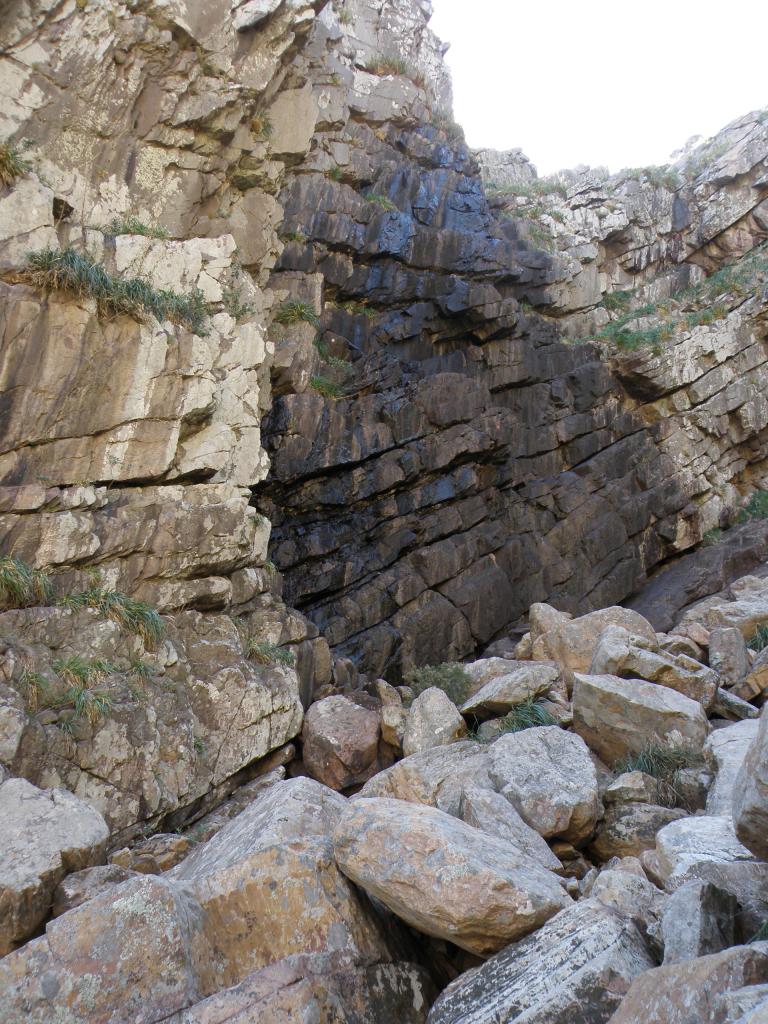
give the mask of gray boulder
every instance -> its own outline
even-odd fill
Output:
[[[750,745],[736,779],[732,807],[732,813],[737,835],[742,843],[763,860],[768,860],[768,705],[765,705],[761,714],[758,731]]]

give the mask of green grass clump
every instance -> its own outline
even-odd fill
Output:
[[[337,12],[337,16],[340,24],[344,25],[348,25],[352,23],[353,17],[351,13],[347,10],[342,8]]]
[[[521,731],[533,727],[557,725],[557,721],[548,710],[544,702],[535,698],[529,698],[514,707],[501,719],[501,729],[504,733]]]
[[[747,643],[747,647],[758,653],[764,650],[768,645],[768,625],[759,625],[752,636]]]
[[[253,305],[243,300],[242,295],[242,289],[240,285],[233,283],[222,288],[222,303],[225,311],[237,321],[243,319],[255,311]]]
[[[293,652],[268,641],[257,639],[253,637],[248,637],[245,642],[245,657],[259,664],[266,665],[278,665],[286,667],[293,667],[295,659]]]
[[[324,172],[326,177],[336,182],[341,182],[344,176],[342,168],[337,165],[335,165]]]
[[[519,197],[528,199],[541,198],[552,195],[558,195],[564,199],[567,195],[567,185],[557,179],[544,177],[518,181],[502,186],[495,185],[491,182],[487,188],[488,194],[504,197]]]
[[[129,670],[129,674],[135,678],[142,680],[149,680],[153,675],[153,668],[149,663],[140,659],[136,658],[131,661]]]
[[[306,243],[308,239],[306,235],[300,231],[291,231],[283,233],[280,237],[283,241],[288,242]]]
[[[338,371],[346,376],[350,376],[354,373],[354,369],[350,361],[336,356],[331,355],[322,339],[319,336],[315,341],[315,346],[322,361],[331,368]]]
[[[628,290],[617,290],[615,291],[606,293],[603,297],[602,304],[607,311],[611,312],[622,312],[627,311],[631,303],[632,292]]]
[[[251,130],[256,137],[260,139],[266,139],[272,136],[273,130],[273,126],[271,121],[267,114],[263,112],[258,112],[253,117],[251,121]]]
[[[768,491],[757,490],[751,496],[747,505],[739,514],[738,521],[741,523],[754,519],[764,519],[768,518]]]
[[[51,582],[45,570],[33,568],[17,558],[3,555],[0,559],[0,606],[6,608],[21,608],[50,603],[52,592]]]
[[[425,666],[414,669],[406,676],[406,683],[413,689],[415,696],[432,687],[436,687],[442,690],[458,706],[464,703],[468,698],[472,683],[472,679],[460,663],[444,663],[434,666]]]
[[[116,672],[115,667],[105,659],[86,659],[78,655],[73,655],[67,658],[55,661],[53,665],[54,671],[73,686],[91,687],[101,682],[108,676]]]
[[[123,278],[111,275],[101,266],[73,248],[61,250],[48,249],[30,253],[27,258],[26,279],[35,287],[66,292],[80,298],[96,298],[100,315],[129,315],[141,320],[151,315],[161,322],[166,320],[189,328],[194,334],[206,336],[209,305],[201,291],[196,290],[183,294],[164,289],[155,289],[148,281],[141,278]]]
[[[426,84],[425,76],[421,71],[399,56],[381,54],[373,57],[364,64],[365,70],[374,75],[381,76],[400,76],[408,78],[420,88],[424,88]]]
[[[274,317],[274,321],[279,324],[286,325],[291,325],[302,322],[306,322],[315,327],[319,327],[319,318],[311,305],[307,303],[294,300],[290,300],[284,304]]]
[[[26,175],[30,169],[29,163],[22,158],[18,149],[9,143],[0,143],[0,184],[7,186],[13,185],[18,179]]]
[[[321,375],[315,375],[310,378],[310,387],[326,399],[335,400],[341,399],[344,395],[344,390],[342,385],[328,377]]]
[[[705,532],[702,538],[703,545],[708,546],[713,546],[719,543],[723,535],[723,529],[716,527]]]
[[[618,184],[630,179],[644,179],[656,187],[663,187],[673,191],[681,187],[682,183],[681,177],[675,169],[665,165],[650,165],[645,167],[627,168],[621,171],[618,176]]]
[[[83,591],[66,595],[59,601],[62,606],[74,609],[86,607],[94,609],[113,621],[129,632],[140,636],[149,649],[156,647],[163,638],[164,630],[162,619],[156,610],[144,602],[136,600],[121,592],[107,589],[96,583]]]
[[[19,682],[24,692],[27,709],[30,713],[34,713],[39,708],[47,705],[49,698],[49,688],[47,680],[39,673],[25,667],[22,671]]]
[[[114,704],[111,694],[96,688],[107,676],[115,673],[116,669],[108,662],[102,659],[86,659],[76,655],[54,663],[54,670],[71,686],[56,702],[57,707],[73,706],[75,718],[85,718],[94,726]]]
[[[115,236],[127,234],[132,235],[138,235],[155,239],[166,240],[170,238],[169,232],[164,228],[158,225],[147,225],[135,216],[130,215],[122,218],[114,217],[105,228],[105,233]]]
[[[398,210],[397,206],[387,197],[378,193],[372,192],[367,195],[366,198],[370,203],[377,205],[387,212],[393,212]]]

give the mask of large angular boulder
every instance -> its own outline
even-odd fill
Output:
[[[436,806],[451,813],[458,813],[462,792],[466,786],[480,783],[492,788],[487,776],[488,749],[473,741],[461,741],[445,747],[438,747],[407,757],[381,772],[364,785],[358,796],[390,798]]]
[[[634,979],[652,967],[653,963],[635,926],[630,920],[596,901],[584,900],[560,913],[531,936],[510,945],[478,968],[459,977],[445,989],[430,1011],[427,1024],[513,1024],[518,1021],[528,1024],[563,1024],[580,1021],[591,1024],[603,1024],[618,1006]]]
[[[103,817],[96,809],[65,790],[40,790],[24,779],[10,778],[0,784],[0,956],[10,952],[16,945],[35,932],[50,912],[56,887],[65,875],[100,863],[104,858],[109,831]]]
[[[634,980],[620,1007],[611,1019],[611,1024],[735,1024],[734,1018],[727,1016],[728,1008],[724,998],[727,991],[768,981],[768,943],[760,943],[749,946],[737,946],[722,952],[651,970]]]
[[[364,782],[378,771],[378,744],[380,736],[380,722],[378,713],[354,703],[342,695],[333,695],[314,703],[306,713],[302,729],[303,761],[311,776],[332,789],[341,790]]]
[[[645,638],[655,644],[656,633],[650,623],[638,613],[629,609],[615,606],[598,610],[568,621],[561,622],[537,637],[533,643],[532,656],[535,661],[553,661],[569,672],[588,672],[602,632],[609,626],[619,626],[631,633]]]
[[[650,744],[672,745],[701,751],[709,731],[708,719],[699,703],[666,687],[638,680],[629,680],[610,675],[577,674],[574,681],[573,698],[574,730],[605,763],[610,765],[630,754],[638,753]]]
[[[715,772],[715,777],[707,797],[706,810],[709,815],[729,815],[732,809],[737,779],[750,745],[757,735],[759,724],[757,720],[746,720],[713,731],[704,745],[704,755],[708,763]]]
[[[623,804],[614,804],[607,807],[604,819],[601,822],[594,840],[590,845],[590,853],[600,861],[606,861],[615,856],[619,857],[638,856],[645,850],[655,849],[657,832],[669,823],[687,817],[687,812],[681,809],[638,802]]]
[[[364,1021],[373,1024],[423,1024],[433,997],[433,986],[424,968],[408,963],[358,965],[342,955],[333,954],[297,954],[278,961],[250,975],[237,985],[221,991],[185,1010],[164,1019],[163,1024],[223,1024],[227,1022],[277,1024],[309,1023],[314,1024],[335,1024]]]
[[[749,653],[743,636],[740,630],[735,627],[716,627],[710,632],[709,643],[709,665],[720,677],[722,685],[730,688],[738,686],[746,677],[750,671]]]
[[[212,955],[201,934],[203,914],[198,904],[167,879],[143,874],[58,917],[48,924],[46,934],[0,960],[0,1017],[9,1024],[48,1024],[56,1019],[77,1022],[108,1021],[112,1024],[151,1024],[201,999],[205,995],[200,982],[201,965]]]
[[[501,794],[491,789],[482,788],[478,786],[469,786],[463,791],[459,811],[459,815],[464,822],[490,835],[503,840],[516,849],[525,857],[529,858],[549,870],[561,871],[561,863],[541,835],[526,823],[508,800]]]
[[[342,951],[359,962],[377,962],[391,959],[378,916],[336,867],[330,833],[347,808],[346,799],[311,779],[298,777],[275,785],[166,876],[183,885],[205,911],[204,935],[214,954],[206,964],[202,982],[206,993],[238,983],[250,973],[282,957],[300,953]]]
[[[737,901],[734,895],[709,882],[694,879],[685,883],[670,896],[663,911],[661,922],[664,950],[664,964],[676,963],[719,952],[736,944],[736,926]]]
[[[680,621],[680,625],[684,626],[691,622],[700,622],[709,630],[721,627],[736,627],[746,640],[750,639],[758,626],[768,621],[768,580],[754,576],[743,576],[732,584],[729,589],[733,599],[729,600],[719,596],[711,598],[689,608]]]
[[[732,812],[736,833],[743,844],[763,860],[768,860],[768,704],[762,710],[757,734],[751,742],[736,779],[732,804]]]
[[[468,951],[485,955],[534,930],[571,902],[556,876],[520,854],[519,850],[434,808],[387,799],[360,799],[350,802],[334,832],[334,852],[340,868],[352,880],[418,930],[449,941]]]
[[[486,682],[464,702],[461,708],[462,714],[504,715],[515,705],[547,693],[559,683],[561,673],[554,664],[530,662],[508,662],[511,670],[504,674],[498,675]]]
[[[596,771],[586,745],[579,737],[554,726],[528,729],[503,736],[491,746],[488,773],[497,790],[509,800],[527,824],[545,837],[558,837],[575,844],[586,842],[594,831],[600,810]]]
[[[418,696],[413,702],[409,710],[405,725],[402,743],[403,754],[406,756],[435,747],[448,745],[466,736],[467,726],[456,706],[442,690],[436,687],[430,687]]]
[[[621,866],[628,861],[616,861],[617,867],[606,867],[600,872],[586,893],[591,901],[597,901],[612,908],[618,913],[632,920],[648,944],[656,951],[658,944],[655,937],[661,926],[662,915],[668,896],[649,881],[641,871],[639,875]]]
[[[656,638],[652,641],[645,637],[637,636],[618,626],[612,626],[605,629],[599,639],[589,670],[589,675],[609,675],[641,679],[671,688],[699,702],[706,710],[713,704],[719,680],[717,673],[685,654],[674,654],[660,650]]]

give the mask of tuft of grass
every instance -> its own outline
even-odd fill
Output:
[[[153,677],[153,668],[149,663],[137,658],[131,661],[129,670],[129,674],[135,678],[145,681]]]
[[[318,337],[315,341],[315,346],[322,361],[333,369],[338,371],[346,376],[350,376],[354,373],[354,369],[350,361],[342,358],[331,355],[322,339]]]
[[[330,400],[337,400],[344,397],[344,390],[341,384],[326,376],[320,375],[315,375],[310,378],[310,387],[323,397]]]
[[[501,719],[501,727],[503,732],[516,732],[535,727],[556,725],[557,721],[549,712],[544,702],[535,698],[529,698],[514,707]]]
[[[705,546],[713,546],[719,543],[723,535],[723,529],[715,527],[707,531],[706,531],[702,538],[702,544]]]
[[[300,231],[290,231],[282,234],[281,239],[286,242],[306,243],[308,239],[306,235]]]
[[[764,650],[768,645],[768,625],[759,625],[752,636],[747,643],[747,647],[758,653]]]
[[[541,198],[553,195],[558,195],[564,199],[567,195],[567,185],[555,178],[537,178],[511,183],[502,187],[492,184],[488,184],[487,191],[490,195],[527,198],[525,199]]]
[[[155,239],[166,240],[170,239],[170,233],[164,228],[158,225],[147,225],[135,216],[130,215],[122,218],[114,217],[105,228],[105,233],[115,236],[127,234],[132,235],[138,235]]]
[[[308,323],[316,328],[319,327],[319,318],[311,305],[307,303],[294,300],[285,303],[277,313],[274,318],[274,322],[284,325],[291,325],[302,322]]]
[[[370,203],[377,205],[387,212],[393,212],[398,210],[398,207],[387,197],[378,193],[372,192],[367,195],[366,198]]]
[[[680,796],[676,788],[677,775],[682,769],[701,767],[704,763],[703,755],[699,751],[683,748],[664,746],[650,742],[639,753],[628,756],[612,765],[616,775],[636,771],[640,771],[656,779],[659,785],[659,802],[673,807],[680,802]]]
[[[249,636],[244,643],[244,653],[246,658],[262,665],[279,665],[292,668],[295,660],[293,652],[268,641],[260,640]]]
[[[623,312],[629,309],[632,297],[632,292],[628,290],[617,290],[615,291],[606,293],[603,297],[602,304],[607,311],[611,312]]]
[[[66,594],[59,602],[62,606],[74,609],[85,607],[92,608],[113,621],[129,632],[140,636],[148,648],[155,648],[164,637],[164,627],[159,612],[144,602],[136,600],[121,592],[104,588],[98,584],[94,584],[82,592]]]
[[[11,556],[1,556],[0,561],[0,605],[6,608],[21,608],[50,603],[52,595],[52,585],[46,570],[33,568],[21,560]]]
[[[738,517],[738,522],[742,523],[754,519],[764,519],[768,518],[768,491],[757,490],[751,496],[747,505],[740,513]]]
[[[8,143],[0,143],[0,184],[7,186],[13,185],[18,179],[26,175],[30,169],[30,164],[21,156],[18,148]]]
[[[364,66],[369,73],[382,77],[391,75],[409,78],[414,84],[421,88],[425,88],[426,82],[424,74],[418,69],[399,56],[393,55],[379,54],[368,60]]]
[[[65,659],[57,659],[53,665],[54,671],[73,687],[91,688],[101,682],[108,676],[117,671],[111,663],[104,659],[86,659],[78,655],[73,655]]]
[[[199,288],[183,295],[168,289],[155,289],[147,280],[140,278],[123,278],[109,274],[103,267],[75,249],[68,248],[63,250],[46,249],[30,253],[27,258],[27,265],[24,276],[34,286],[45,289],[63,291],[81,298],[96,298],[100,315],[129,315],[141,320],[153,315],[159,322],[168,321],[188,327],[194,334],[206,336],[209,305]]]
[[[337,11],[337,15],[340,25],[350,25],[353,21],[353,17],[350,11],[343,8]]]
[[[47,680],[39,673],[25,667],[22,671],[19,682],[24,691],[27,709],[30,713],[34,713],[39,708],[47,705],[49,698],[49,686]]]
[[[436,687],[442,690],[458,706],[464,703],[468,698],[470,689],[472,685],[472,679],[461,664],[448,662],[433,666],[425,666],[414,669],[406,675],[406,683],[413,689],[415,696],[432,687]]]
[[[267,114],[263,112],[257,112],[253,117],[251,121],[251,130],[256,137],[260,139],[268,139],[273,134],[273,126],[271,121]]]
[[[653,186],[674,191],[681,187],[682,181],[678,172],[667,165],[648,165],[650,166],[623,169],[617,177],[617,183],[620,184],[629,179],[645,179]]]
[[[344,176],[342,168],[337,164],[325,171],[325,176],[329,179],[338,183],[342,181]]]
[[[242,297],[242,289],[240,285],[233,283],[222,288],[222,304],[226,312],[237,321],[242,319],[254,312],[254,308],[252,304],[244,301]]]

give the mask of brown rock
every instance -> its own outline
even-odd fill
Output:
[[[632,610],[619,607],[609,607],[588,614],[564,623],[538,637],[533,646],[533,660],[552,660],[570,672],[588,672],[600,637],[604,629],[609,626],[619,626],[630,632],[646,638],[655,644],[655,631],[648,621]]]
[[[615,806],[609,806],[595,838],[589,848],[590,853],[600,861],[606,861],[613,857],[637,857],[645,850],[654,849],[656,844],[656,836],[659,830],[671,822],[687,816],[687,812],[679,809],[634,802]]]
[[[380,724],[379,715],[375,712],[361,707],[342,696],[330,696],[312,705],[306,714],[302,731],[303,759],[309,773],[324,784],[336,790],[341,790],[364,782],[376,773]]]

